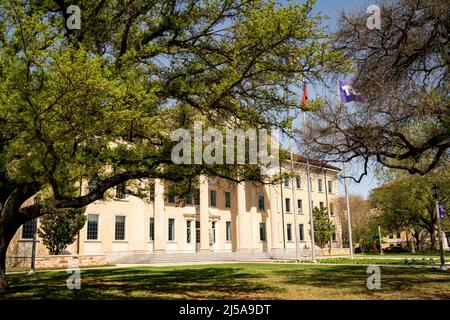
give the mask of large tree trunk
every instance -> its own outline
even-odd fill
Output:
[[[8,287],[8,284],[6,280],[6,253],[7,247],[4,247],[4,245],[0,244],[0,294],[6,291]]]
[[[413,230],[415,231],[412,232],[412,236],[414,237],[418,251],[421,251],[422,250],[421,243],[420,235],[420,231]],[[412,240],[412,245],[414,245],[413,242]]]
[[[0,198],[0,277],[0,293],[4,292],[8,289],[8,284],[6,280],[6,253],[9,245],[14,235],[21,225],[27,221],[37,217],[40,213],[39,206],[29,212],[22,212],[21,208],[25,201],[33,195],[39,190],[38,186],[34,184],[18,186],[16,188],[12,189],[6,194],[4,190]]]

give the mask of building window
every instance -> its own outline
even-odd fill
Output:
[[[225,208],[231,208],[231,193],[229,192],[225,192],[224,197],[225,195]]]
[[[189,206],[191,206],[193,203],[192,198],[192,194],[190,193],[186,195],[185,196],[185,204]]]
[[[301,178],[300,176],[296,176],[296,187],[297,189],[301,189]]]
[[[265,210],[265,202],[264,195],[259,195],[258,198],[258,206],[259,210]]]
[[[397,232],[397,239],[401,239],[401,233],[399,232]]]
[[[310,178],[310,182],[309,187],[310,185],[310,190],[313,191],[313,180],[311,176]]]
[[[33,239],[34,237],[35,232],[36,228],[36,223],[35,219],[34,219],[24,223],[22,226],[22,239]]]
[[[125,240],[125,216],[116,216],[115,225],[115,240]]]
[[[88,214],[87,229],[87,240],[97,240],[98,238],[98,227],[99,215],[92,214]]]
[[[287,239],[288,241],[292,241],[292,226],[291,224],[287,224]]]
[[[332,237],[332,241],[336,241],[336,232],[333,232]]]
[[[285,201],[286,212],[291,212],[290,203],[290,199],[288,198],[286,198]]]
[[[116,186],[116,198],[119,199],[125,199],[126,197],[126,187],[123,183]]]
[[[192,221],[188,220],[186,222],[186,235],[187,243],[191,243],[191,229]]]
[[[299,224],[299,241],[304,241],[304,226],[303,224]]]
[[[198,221],[195,222],[196,228],[196,243],[200,243],[200,222]]]
[[[303,212],[302,200],[298,199],[297,201],[298,211],[299,214],[302,214]]]
[[[216,190],[210,190],[210,206],[212,207],[216,207],[217,203],[216,202]]]
[[[318,179],[318,192],[323,192],[323,181],[322,179]]]
[[[389,239],[393,239],[393,233],[389,233]]]
[[[173,193],[169,193],[168,198],[168,203],[172,203],[171,204],[175,203],[175,195]]]
[[[333,216],[334,216],[334,207],[333,203],[330,203],[330,215]]]
[[[324,202],[319,202],[319,207],[320,209],[324,209]]]
[[[289,187],[289,178],[287,175],[284,179],[284,185],[285,187]]]
[[[212,222],[211,225],[211,227],[210,242],[214,244],[215,242],[216,244],[216,222]]]
[[[266,224],[263,222],[261,222],[259,226],[260,236],[260,241],[266,241]]]
[[[194,196],[194,204],[198,206],[199,204],[200,206],[200,191],[199,189],[195,189]]]
[[[226,241],[231,241],[231,221],[226,221]]]
[[[155,185],[154,183],[150,183],[149,186],[149,201],[152,202],[155,200]]]
[[[168,220],[168,241],[174,241],[175,239],[175,219],[171,218],[169,219]]]
[[[149,227],[149,238],[152,242],[154,239],[154,218],[150,218]]]
[[[328,181],[327,184],[328,182],[328,193],[332,194],[333,192],[333,186],[332,181]]]

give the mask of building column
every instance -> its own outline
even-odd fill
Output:
[[[200,202],[200,251],[210,251],[209,238],[209,194],[208,181],[208,177],[202,174],[199,178]]]
[[[259,225],[257,215],[257,201],[258,203],[257,194],[257,189],[255,185],[256,184],[251,183],[250,185],[249,183],[250,189],[250,198],[251,202],[249,219],[250,231],[250,247],[252,250],[260,248],[259,243]]]
[[[237,210],[238,232],[238,250],[248,250],[249,248],[248,244],[247,237],[251,230],[249,230],[246,219],[246,198],[245,181],[237,184],[237,206],[238,212]]]
[[[164,181],[160,179],[155,179],[155,188],[154,211],[154,251],[165,251],[166,247],[166,236],[167,222],[164,213],[165,209],[164,188]]]
[[[277,224],[278,220],[277,213],[278,215],[277,208],[277,200],[275,186],[273,185],[269,185],[269,203],[270,207],[269,216],[270,220],[271,236],[271,248],[274,249],[279,249],[278,232],[278,226]]]

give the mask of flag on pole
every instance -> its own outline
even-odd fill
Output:
[[[347,103],[358,100],[357,99],[357,94],[353,88],[353,87],[348,84],[345,80],[339,80],[339,89],[341,101],[343,103]]]
[[[305,109],[308,99],[308,92],[307,83],[305,80],[303,83],[302,100],[302,109]]]

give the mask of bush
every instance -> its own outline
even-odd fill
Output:
[[[394,246],[396,247],[389,247],[382,250],[386,253],[409,253],[410,251],[410,249],[402,247]]]

